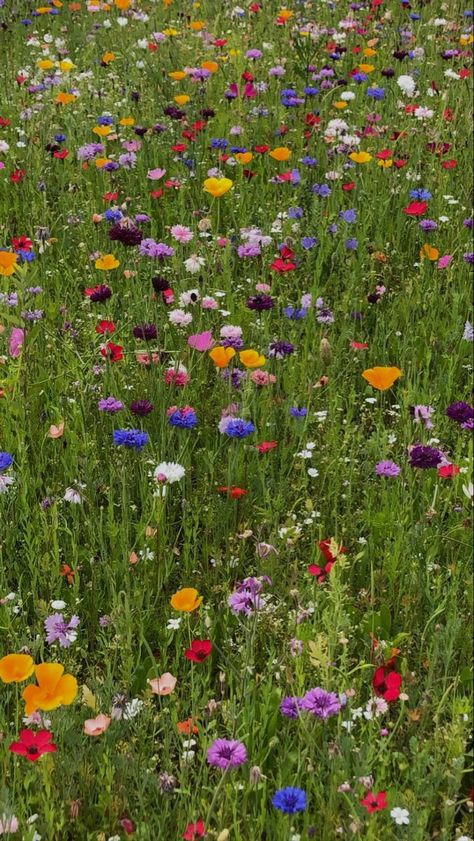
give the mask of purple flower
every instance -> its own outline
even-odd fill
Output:
[[[236,768],[243,764],[247,761],[247,751],[245,745],[241,742],[237,740],[216,739],[207,752],[207,760],[209,765],[219,768],[224,771]]]
[[[112,414],[118,412],[124,408],[124,404],[119,400],[111,396],[110,397],[101,399],[98,404],[99,410]]]
[[[269,344],[268,352],[268,356],[271,358],[281,359],[292,354],[294,351],[294,347],[292,343],[281,340],[276,340]]]
[[[157,259],[163,259],[167,257],[172,257],[174,254],[174,249],[164,243],[158,243],[151,238],[147,238],[142,240],[139,247],[139,251],[141,255]]]
[[[301,708],[315,716],[324,720],[334,715],[337,715],[341,709],[341,703],[337,695],[332,692],[328,692],[320,687],[316,687],[305,694],[301,701]]]
[[[431,416],[435,411],[433,407],[422,405],[416,405],[410,408],[414,416],[415,422],[420,423],[418,422],[423,421],[426,429],[433,429],[433,424],[431,420]]]
[[[138,339],[141,339],[147,341],[151,341],[157,339],[157,327],[153,324],[144,324],[142,325],[138,325],[133,328],[133,336]]]
[[[392,477],[397,476],[401,473],[401,468],[394,462],[390,460],[384,460],[379,462],[376,466],[375,471],[377,475],[381,476]]]
[[[269,295],[257,294],[259,295],[252,296],[248,298],[246,304],[249,309],[254,310],[259,312],[266,310],[271,309],[274,305],[273,299]]]
[[[473,419],[474,419],[474,408],[464,401],[459,401],[448,406],[446,410],[446,415],[451,419],[458,423],[463,424]]]
[[[154,405],[149,401],[145,399],[134,401],[130,404],[130,409],[133,414],[140,416],[146,416],[154,410]]]
[[[348,209],[350,210],[340,211],[338,217],[347,223],[355,223],[357,220],[357,209]]]
[[[280,712],[285,716],[292,719],[296,719],[299,718],[300,714],[302,698],[289,696],[282,699],[280,706]]]
[[[73,615],[68,622],[61,614],[57,613],[49,616],[44,623],[44,628],[47,633],[46,640],[49,645],[59,641],[60,647],[67,648],[77,639],[77,633],[76,629],[80,622],[79,616]]]
[[[435,448],[419,444],[412,447],[410,451],[410,465],[415,468],[426,469],[437,467],[443,460],[443,455],[441,451]]]

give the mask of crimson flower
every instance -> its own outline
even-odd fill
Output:
[[[428,203],[425,201],[412,201],[407,207],[402,210],[407,215],[414,217],[416,217],[424,215],[428,207]]]
[[[400,689],[403,677],[389,666],[385,665],[376,669],[373,678],[372,683],[374,691],[377,696],[382,697],[388,702],[396,701],[400,695]]]
[[[185,832],[183,833],[182,838],[186,841],[197,841],[205,835],[205,825],[203,820],[199,820],[195,823],[189,823],[186,828]]]
[[[353,349],[358,350],[363,350],[368,349],[369,346],[368,343],[352,341],[351,342],[350,344]]]
[[[22,169],[16,169],[10,176],[10,178],[11,182],[15,183],[19,183],[26,175],[26,170]]]
[[[368,813],[372,813],[384,810],[388,806],[387,799],[386,791],[381,791],[377,793],[373,792],[368,792],[365,798],[361,800],[361,804],[367,809]]]
[[[356,188],[356,182],[349,182],[342,185],[342,189],[347,192],[349,192]]]
[[[111,342],[107,342],[105,346],[101,348],[101,355],[109,359],[110,362],[114,363],[119,361],[124,358],[123,347],[115,344]]]
[[[113,334],[116,328],[114,322],[105,320],[101,320],[95,329],[97,333],[102,335],[109,334]]]
[[[338,547],[338,555],[333,555],[331,549],[331,539],[326,539],[322,541],[319,541],[318,546],[327,561],[330,561],[334,562],[339,554],[347,554],[347,550],[344,546]]]
[[[189,660],[199,663],[204,661],[212,653],[212,644],[210,640],[193,640],[190,648],[185,651],[185,657]]]
[[[30,238],[24,235],[20,235],[22,236],[12,238],[11,243],[15,251],[21,250],[26,251],[31,250],[33,244]]]
[[[115,192],[109,192],[105,193],[102,197],[104,201],[109,202],[116,201],[119,197],[119,192],[117,191]]]
[[[460,473],[460,468],[453,464],[451,464],[442,466],[437,468],[438,475],[442,478],[452,478]]]
[[[62,150],[53,152],[53,157],[62,160],[66,159],[69,155],[69,151],[66,149]]]
[[[297,265],[290,260],[285,260],[281,258],[277,258],[271,265],[271,269],[279,273],[284,273],[295,270]]]
[[[14,753],[25,757],[30,761],[37,761],[43,754],[56,752],[57,746],[52,742],[53,734],[47,730],[34,731],[27,729],[23,729],[20,733],[20,741],[10,743],[9,750]]]
[[[230,488],[226,486],[219,486],[218,491],[222,493],[227,493],[231,498],[235,499],[239,499],[244,496],[249,492],[242,488],[238,487],[234,487],[234,486]]]
[[[260,154],[264,154],[270,149],[270,145],[259,145],[254,147],[254,151]]]
[[[266,453],[276,448],[277,446],[277,441],[272,440],[274,441],[264,441],[260,444],[256,445],[256,449],[261,453]]]
[[[334,565],[335,561],[330,561],[323,567],[314,564],[308,565],[308,572],[317,578],[319,584],[323,583]]]

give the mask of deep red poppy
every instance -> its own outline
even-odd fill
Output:
[[[15,237],[11,239],[11,243],[15,251],[21,250],[24,251],[30,251],[33,245],[31,239],[24,235],[19,236],[21,237]]]
[[[9,749],[13,753],[24,756],[30,761],[37,761],[43,754],[56,752],[57,746],[52,742],[53,734],[47,730],[34,731],[27,729],[23,729],[20,733],[20,740],[10,744]]]
[[[264,454],[276,448],[277,446],[277,441],[264,441],[260,444],[256,444],[256,448],[259,452]]]
[[[380,160],[385,160],[390,159],[393,155],[392,150],[388,149],[386,149],[376,153],[375,157]]]
[[[119,361],[124,358],[123,347],[115,344],[111,342],[107,342],[105,346],[101,348],[101,356],[108,358],[110,362],[114,363]]]
[[[205,825],[203,820],[199,820],[195,823],[189,823],[185,831],[182,836],[185,841],[197,841],[205,835]]]
[[[254,147],[254,151],[260,154],[264,154],[270,149],[270,145],[259,145]]]
[[[445,169],[453,169],[457,167],[457,163],[458,163],[456,159],[452,159],[444,161],[441,165]]]
[[[53,153],[53,157],[62,160],[66,159],[69,155],[69,151],[66,149],[60,151],[56,151]]]
[[[317,578],[319,584],[323,584],[331,571],[331,570],[334,565],[335,561],[328,561],[324,567],[319,566],[314,564],[308,565],[308,572]]]
[[[11,182],[15,183],[19,183],[26,175],[26,170],[22,169],[17,169],[11,174],[10,178]]]
[[[331,539],[329,538],[318,542],[319,548],[327,561],[335,561],[337,557],[333,555],[330,547],[331,545]],[[340,546],[338,554],[346,554],[348,549],[342,546]]]
[[[342,185],[342,189],[347,192],[349,192],[356,188],[356,182],[349,182]]]
[[[108,192],[103,195],[103,200],[108,202],[115,201],[119,198],[119,191],[114,191],[116,192]]]
[[[113,334],[116,328],[114,322],[105,320],[101,320],[95,329],[97,333],[102,335],[109,334]]]
[[[213,645],[210,640],[193,640],[190,648],[186,649],[185,656],[187,659],[197,663],[202,663],[211,654]]]
[[[219,47],[223,47],[228,43],[227,39],[216,39],[213,43],[214,46]]]
[[[367,810],[370,813],[381,811],[387,808],[387,798],[386,791],[382,791],[377,793],[373,792],[368,792],[363,800],[361,800],[361,803]]]
[[[363,350],[368,349],[369,345],[368,343],[352,341],[351,342],[350,344],[353,349],[359,350]]]
[[[151,198],[156,199],[158,199],[162,197],[164,193],[164,191],[163,189],[159,189],[157,190],[151,191],[150,196],[151,194]]]
[[[185,152],[187,149],[187,144],[181,143],[177,143],[179,144],[176,144],[171,147],[172,151],[179,153]]]
[[[454,464],[450,464],[439,467],[437,471],[439,476],[442,478],[452,478],[460,473],[460,468]]]
[[[248,491],[242,488],[234,486],[230,488],[226,486],[220,486],[218,489],[219,492],[228,494],[231,498],[235,499],[239,499],[244,496],[247,495]]]
[[[418,217],[424,215],[428,207],[428,203],[425,201],[412,201],[407,207],[402,210],[406,215],[414,217]]]
[[[119,823],[127,835],[133,834],[136,830],[136,826],[133,820],[128,816],[124,814],[119,821]]]
[[[0,117],[0,127],[7,127],[11,124],[11,120],[7,118]]]
[[[388,665],[384,665],[376,669],[373,678],[372,683],[375,694],[379,697],[383,697],[388,702],[392,702],[398,700],[400,693],[400,689],[402,681],[402,676]]]
[[[407,165],[408,161],[408,159],[398,159],[394,161],[394,164],[397,169],[400,169]]]
[[[287,261],[281,258],[277,258],[271,265],[271,269],[279,273],[286,273],[292,271],[296,269],[296,264],[291,261]]]

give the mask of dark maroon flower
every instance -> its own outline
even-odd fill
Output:
[[[412,447],[410,453],[410,465],[415,468],[426,469],[437,467],[443,459],[443,455],[440,450],[420,444]]]
[[[464,401],[460,401],[447,406],[446,414],[449,418],[459,423],[466,423],[474,418],[474,408]]]
[[[117,241],[126,246],[132,246],[139,245],[143,238],[143,233],[132,223],[122,223],[118,222],[109,230],[108,235],[112,241]]]
[[[92,302],[103,302],[111,298],[112,294],[112,290],[106,284],[101,284],[92,289],[87,289],[86,293]]]
[[[273,299],[269,295],[259,294],[254,296],[250,296],[247,300],[246,304],[249,309],[259,312],[273,308],[274,304]]]
[[[153,324],[146,324],[142,325],[138,325],[133,328],[133,334],[135,338],[140,339],[147,341],[151,341],[156,340],[157,336],[157,327]]]
[[[149,401],[145,399],[134,401],[130,404],[130,409],[133,414],[140,416],[146,416],[154,410],[154,405]]]
[[[152,283],[154,290],[158,293],[163,292],[168,289],[170,286],[169,282],[166,278],[158,276],[152,277]]]

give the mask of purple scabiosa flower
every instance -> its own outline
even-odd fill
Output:
[[[130,404],[130,411],[134,414],[142,417],[147,415],[151,413],[154,409],[154,405],[150,401],[145,399],[134,401]]]
[[[111,623],[111,617],[108,615],[103,615],[99,617],[99,626],[103,628],[104,628],[108,627]]]
[[[243,258],[254,257],[261,255],[261,249],[259,243],[246,243],[238,246],[237,251],[239,258]]]
[[[357,250],[358,246],[358,240],[355,238],[350,238],[345,241],[345,245],[346,249],[354,251],[355,250]]]
[[[207,751],[207,761],[209,765],[216,767],[224,771],[231,770],[240,766],[247,761],[247,751],[245,745],[239,740],[216,739]]]
[[[449,405],[445,412],[447,416],[458,423],[462,424],[474,418],[474,408],[464,401],[460,401]]]
[[[77,632],[76,630],[80,623],[80,618],[74,614],[68,622],[61,613],[49,615],[44,622],[44,627],[47,634],[46,638],[47,644],[52,644],[58,641],[62,648],[68,648],[77,638]]]
[[[327,691],[317,686],[316,688],[309,690],[301,700],[301,708],[315,716],[324,720],[339,713],[341,709],[341,701],[335,693]]]
[[[330,188],[327,184],[314,184],[311,189],[314,194],[322,198],[326,198],[330,196],[332,192]]]
[[[107,413],[112,414],[116,413],[120,411],[124,408],[124,404],[119,400],[111,396],[110,397],[99,400],[98,405],[99,410]]]
[[[268,356],[271,358],[282,359],[286,356],[291,355],[294,351],[294,346],[292,343],[281,340],[275,340],[269,344],[268,351]]]
[[[88,161],[94,158],[96,155],[103,154],[105,150],[105,146],[101,143],[89,143],[77,149],[76,156],[79,161]]]
[[[302,698],[288,696],[283,698],[280,704],[280,711],[284,716],[292,719],[296,719],[300,717],[301,704]]]
[[[258,312],[271,309],[274,305],[272,297],[268,295],[258,294],[254,296],[250,296],[247,300],[246,305],[249,309],[254,310]]]
[[[227,381],[230,379],[232,386],[237,389],[240,389],[244,380],[248,374],[240,369],[236,368],[231,370],[227,369],[222,370],[221,374],[223,379]]]
[[[419,444],[412,446],[409,454],[410,464],[413,468],[427,469],[437,467],[442,462],[444,457],[442,452],[438,449],[423,445]]]
[[[466,263],[470,265],[474,265],[474,252],[468,252],[464,253],[463,258]]]
[[[221,343],[223,347],[231,347],[235,349],[235,350],[239,350],[243,349],[245,344],[242,338],[238,337],[229,337],[223,339]]]
[[[133,336],[138,339],[141,339],[147,341],[151,341],[156,340],[157,336],[157,327],[153,324],[144,324],[142,325],[138,325],[133,328]]]
[[[118,222],[109,230],[108,235],[112,241],[117,241],[125,246],[132,247],[140,244],[143,238],[142,232],[131,222],[124,223],[122,222]]]
[[[357,221],[357,209],[348,209],[350,210],[340,211],[339,214],[339,218],[347,223],[351,224]]]
[[[113,435],[113,443],[117,446],[122,446],[133,449],[140,450],[148,443],[149,439],[148,433],[135,429],[126,430],[125,428],[120,430],[114,430]]]
[[[314,246],[318,245],[318,239],[315,237],[306,236],[301,239],[301,245],[304,250],[311,250]]]
[[[390,460],[383,460],[378,463],[375,468],[376,475],[380,476],[393,477],[397,476],[401,473],[401,468],[394,462]]]
[[[283,312],[286,317],[292,320],[301,320],[306,317],[308,313],[308,309],[304,308],[298,309],[292,306],[290,306],[283,309]]]

